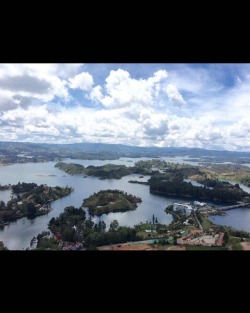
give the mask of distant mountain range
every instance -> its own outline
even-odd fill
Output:
[[[104,154],[111,157],[149,157],[172,156],[210,157],[235,158],[242,157],[246,158],[250,157],[250,152],[227,151],[223,150],[209,150],[197,148],[173,147],[148,147],[128,146],[120,144],[87,143],[61,144],[34,143],[24,142],[6,142],[0,141],[0,154],[13,153],[29,153],[33,154],[42,153],[51,153],[70,157],[72,154],[79,154],[79,157],[83,152],[84,154],[99,155]]]

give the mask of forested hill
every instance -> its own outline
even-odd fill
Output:
[[[6,142],[0,141],[0,154],[4,155],[8,154],[12,155],[20,153],[29,153],[33,155],[50,154],[55,154],[56,157],[73,157],[93,158],[97,156],[101,159],[110,159],[121,156],[126,157],[146,157],[169,156],[184,156],[199,157],[203,156],[210,157],[236,158],[241,157],[250,158],[250,152],[246,152],[218,150],[209,150],[196,148],[174,147],[148,147],[128,146],[120,144],[87,143],[59,144],[36,143],[20,142]]]

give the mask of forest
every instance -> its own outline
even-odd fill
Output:
[[[209,200],[218,202],[231,204],[235,204],[239,201],[244,201],[242,200],[246,197],[250,195],[241,189],[238,184],[233,185],[227,182],[221,182],[212,180],[210,184],[207,180],[206,183],[208,185],[200,186],[193,186],[191,182],[187,182],[183,181],[183,175],[180,173],[175,173],[174,175],[166,174],[158,174],[154,175],[148,180],[150,187],[150,192],[155,193],[163,194],[167,196],[175,196],[180,197],[193,198],[197,200]]]
[[[61,239],[66,242],[84,242],[84,246],[88,249],[93,249],[97,246],[106,245],[112,243],[122,243],[122,242],[138,240],[139,239],[136,235],[136,230],[130,227],[120,226],[117,220],[112,221],[108,230],[106,230],[106,223],[103,221],[99,221],[98,223],[94,223],[91,217],[86,218],[86,213],[81,207],[77,209],[73,206],[65,208],[63,213],[62,213],[56,218],[52,218],[49,222],[49,228],[56,237]],[[56,242],[56,239],[52,238],[44,238],[40,236],[38,243],[37,249],[45,249],[49,246],[51,246],[51,242]]]
[[[138,203],[142,201],[140,198],[119,190],[113,190],[107,189],[109,190],[101,190],[83,201],[83,206],[88,207],[90,215],[101,215],[105,213],[107,214],[111,212],[122,212],[136,209]]]

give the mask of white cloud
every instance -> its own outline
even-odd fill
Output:
[[[99,102],[107,108],[116,108],[127,107],[133,105],[133,104],[145,106],[152,106],[155,102],[159,94],[160,84],[163,81],[167,78],[167,71],[163,70],[160,70],[154,73],[153,76],[146,79],[135,79],[131,77],[129,72],[122,69],[115,70],[117,71],[112,70],[108,76],[105,81],[105,90],[106,94],[102,94],[102,89],[100,86],[96,86],[90,95],[90,98]]]
[[[75,75],[80,68],[81,64],[0,64],[0,95],[0,107],[5,110],[11,109],[12,110],[19,106],[27,107],[27,105],[31,105],[34,101],[43,102],[47,102],[51,101],[56,97],[64,101],[68,101],[70,98],[67,86],[67,82],[64,78],[70,78],[70,75]]]
[[[172,84],[168,84],[166,88],[166,92],[168,96],[170,101],[175,105],[181,106],[186,103],[185,102],[182,96],[179,92],[176,86]]]
[[[0,140],[51,142],[63,143],[88,141],[93,142],[119,143],[136,145],[177,146],[239,150],[250,149],[250,123],[248,119],[250,104],[250,66],[240,70],[232,65],[232,74],[230,79],[220,74],[223,69],[223,64],[219,68],[215,66],[193,67],[189,65],[177,65],[168,70],[168,65],[159,65],[156,70],[147,71],[147,64],[139,66],[143,71],[139,71],[136,64],[126,66],[126,70],[119,65],[110,71],[110,64],[104,75],[99,75],[100,69],[104,69],[105,65],[95,67],[90,64],[86,67],[80,64],[0,64]],[[73,89],[78,89],[84,92],[74,92]],[[228,87],[232,82],[234,86]]]
[[[86,91],[90,91],[92,88],[93,83],[94,85],[93,78],[88,72],[83,72],[75,76],[74,77],[69,79],[69,84],[70,88],[75,89],[80,89]]]

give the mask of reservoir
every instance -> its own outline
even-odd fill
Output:
[[[83,178],[83,175],[70,175],[54,167],[57,162],[47,162],[45,163],[32,163],[16,164],[0,167],[0,181],[1,185],[10,184],[16,184],[19,182],[42,184],[46,184],[50,186],[59,186],[64,187],[68,185],[74,188],[74,191],[68,196],[55,201],[51,203],[52,211],[45,215],[37,217],[34,219],[22,218],[12,222],[0,231],[0,241],[3,241],[9,250],[20,250],[25,249],[30,246],[30,242],[32,238],[48,228],[48,223],[52,217],[57,217],[63,211],[65,207],[72,205],[78,208],[81,207],[83,199],[88,197],[99,190],[112,189],[118,189],[142,198],[142,202],[138,204],[137,210],[121,213],[115,213],[105,214],[100,217],[94,217],[92,221],[97,222],[101,220],[105,221],[108,230],[110,222],[117,218],[120,226],[133,226],[141,222],[152,221],[153,214],[158,219],[159,223],[168,224],[172,221],[172,215],[164,213],[164,210],[168,205],[173,203],[176,199],[162,197],[162,196],[150,194],[149,190],[149,186],[138,184],[132,184],[127,181],[134,180],[147,181],[151,176],[145,176],[141,178],[136,174],[125,176],[120,179],[111,179],[101,180],[96,177],[89,177]],[[136,161],[148,158],[133,159],[124,159],[103,161],[95,160],[64,160],[65,162],[81,164],[85,166],[91,165],[100,166],[108,163],[117,164],[123,164],[127,166],[132,166]],[[11,198],[11,191],[0,191],[0,199],[6,203]],[[85,210],[88,213],[87,207]]]
[[[47,162],[45,163],[32,163],[16,164],[0,167],[0,181],[1,185],[22,183],[21,182],[41,184],[46,184],[49,186],[73,187],[74,191],[68,196],[55,201],[51,203],[52,211],[45,215],[37,217],[33,219],[22,218],[8,225],[2,230],[0,230],[0,240],[11,250],[20,250],[25,249],[30,246],[30,242],[32,238],[48,228],[48,223],[52,217],[56,217],[63,212],[65,207],[72,205],[78,208],[82,206],[83,199],[88,197],[99,190],[112,189],[118,189],[142,198],[142,202],[138,204],[137,210],[120,213],[115,213],[105,214],[100,217],[93,217],[95,223],[102,219],[106,224],[108,229],[111,221],[118,220],[120,226],[133,226],[141,222],[152,221],[153,214],[157,218],[159,223],[168,224],[172,221],[172,215],[164,213],[164,209],[169,205],[180,200],[179,198],[169,198],[162,196],[151,194],[149,191],[149,186],[140,184],[132,184],[127,181],[132,180],[146,181],[151,177],[146,175],[142,178],[139,178],[139,174],[133,174],[125,176],[120,179],[109,179],[101,180],[96,177],[83,177],[83,175],[70,175],[54,167],[57,162]],[[250,232],[250,209],[236,209],[227,212],[227,216],[216,216],[210,217],[210,220],[217,224],[226,225],[245,230]],[[136,161],[143,160],[150,160],[153,158],[122,158],[115,160],[75,160],[67,159],[63,162],[72,163],[77,163],[86,166],[92,165],[99,166],[110,163],[120,165],[133,166]],[[6,203],[11,197],[11,190],[0,191],[0,201],[2,200]],[[179,158],[169,157],[163,157],[164,161],[179,163],[187,163],[182,160],[188,157]],[[250,192],[250,188],[239,184],[245,191]],[[182,199],[180,201],[190,201]],[[87,214],[87,208],[84,208]]]

